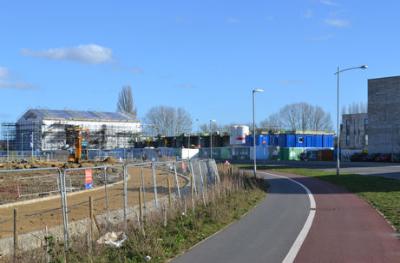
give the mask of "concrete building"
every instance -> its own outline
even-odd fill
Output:
[[[400,76],[396,76],[394,77],[389,77],[373,79],[368,80],[368,148],[369,153],[400,153]]]
[[[76,111],[66,110],[56,110],[30,109],[16,122],[14,130],[9,134],[13,134],[10,139],[14,142],[13,150],[22,151],[32,150],[37,151],[49,151],[70,148],[74,143],[74,136],[71,135],[71,128],[78,127],[82,129],[83,137],[84,142],[88,149],[106,149],[123,148],[132,146],[134,138],[141,130],[140,122],[133,117],[125,114],[114,112]]]
[[[346,150],[367,150],[368,142],[368,113],[357,113],[355,114],[343,114],[342,117],[341,133],[340,138],[340,145],[341,149]]]

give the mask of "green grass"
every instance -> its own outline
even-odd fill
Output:
[[[239,219],[265,197],[267,184],[264,180],[256,180],[251,177],[244,177],[244,186],[236,190],[229,191],[230,188],[222,188],[220,196],[215,192],[216,198],[211,198],[205,207],[199,199],[194,212],[190,207],[187,208],[187,214],[183,214],[182,206],[177,207],[169,212],[167,225],[164,226],[163,216],[156,214],[145,226],[145,233],[133,225],[127,232],[128,240],[124,243],[123,247],[117,249],[103,246],[95,246],[92,258],[93,262],[145,262],[145,256],[151,256],[151,262],[165,262],[175,257],[229,224]],[[83,237],[81,242],[75,243],[68,254],[68,263],[78,263],[90,262],[87,247]],[[63,262],[62,244],[57,243],[52,243],[50,252],[51,262]],[[27,254],[22,258],[21,262],[41,262],[39,260],[34,259]],[[190,198],[187,203],[189,205]]]
[[[258,203],[265,195],[265,191],[258,189],[249,189],[236,192],[227,197],[221,199],[206,207],[199,205],[196,209],[195,213],[189,212],[186,216],[178,215],[173,219],[169,221],[167,226],[163,228],[162,224],[153,224],[145,229],[146,236],[141,235],[139,231],[132,231],[129,235],[129,240],[125,246],[121,249],[108,249],[93,261],[98,262],[144,262],[145,255],[150,255],[152,258],[151,262],[163,262],[178,255],[219,230],[230,223],[238,219]]]
[[[269,169],[275,171],[312,177],[343,187],[349,191],[358,195],[368,202],[384,215],[389,222],[400,232],[400,180],[386,178],[374,176],[365,176],[353,174],[343,174],[338,176],[333,172],[328,172],[316,169],[298,168],[276,168],[270,169],[271,168],[261,166],[257,169]]]

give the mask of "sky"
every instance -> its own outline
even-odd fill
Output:
[[[400,75],[400,33],[399,1],[321,0],[242,1],[238,0],[166,1],[71,1],[0,1],[0,121],[16,121],[28,108],[115,111],[119,91],[124,84],[132,87],[139,118],[143,118],[151,107],[161,105],[185,108],[191,115],[197,125],[214,119],[220,124],[251,122],[252,115],[251,90],[260,87],[266,91],[256,95],[256,120],[261,121],[288,103],[303,102],[319,105],[336,117],[336,78],[334,74],[338,66],[342,68],[368,64],[368,70],[346,71],[341,76],[341,105],[367,101],[367,79]]]

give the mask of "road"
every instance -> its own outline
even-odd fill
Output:
[[[341,173],[349,173],[362,175],[369,176],[377,176],[400,180],[400,165],[395,163],[388,163],[366,162],[341,162]],[[336,171],[336,162],[308,161],[310,162],[296,161],[269,161],[263,164],[272,167],[302,168],[319,169],[326,171]]]
[[[239,221],[231,225],[222,231],[196,246],[188,252],[173,260],[173,262],[188,262],[192,263],[201,262],[228,262],[232,263],[253,262],[281,262],[285,258],[303,227],[309,214],[310,208],[310,203],[309,198],[305,190],[297,184],[289,180],[268,175],[264,175],[266,179],[269,179],[270,185],[269,191],[267,197],[254,209],[246,216]]]

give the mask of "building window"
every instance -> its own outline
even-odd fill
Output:
[[[346,145],[348,146],[350,143],[350,136],[348,135],[346,135]]]

